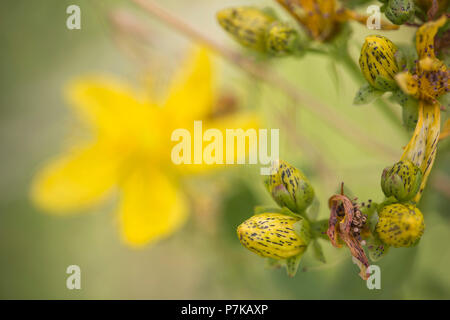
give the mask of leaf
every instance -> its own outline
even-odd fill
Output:
[[[283,260],[278,260],[271,258],[267,258],[266,261],[266,267],[271,269],[275,269],[279,268],[285,264],[285,261]]]
[[[326,261],[321,244],[316,240],[314,240],[312,244],[313,254],[314,258],[323,263],[326,263]]]
[[[311,220],[315,220],[317,217],[319,213],[320,209],[320,202],[316,199],[318,198],[314,198],[313,202],[312,203],[308,209],[308,215]]]
[[[382,91],[391,91],[396,89],[397,88],[397,84],[395,80],[391,79],[381,76],[377,76],[375,80],[375,84],[377,88],[380,88],[384,90]]]
[[[376,89],[369,84],[363,84],[365,85],[361,86],[356,95],[353,101],[353,104],[358,105],[367,104],[371,102],[381,96],[384,92]]]
[[[289,277],[294,277],[297,272],[299,264],[301,260],[302,256],[302,254],[299,254],[299,255],[286,259],[286,267],[287,273]]]
[[[379,240],[377,236],[371,236],[367,241],[367,248],[369,255],[370,260],[374,262],[378,261],[386,255],[389,249],[389,246],[383,243]]]
[[[311,236],[311,232],[309,223],[306,219],[302,218],[301,219],[301,220],[295,223],[294,222],[293,228],[295,233],[307,244],[310,242]]]
[[[254,212],[255,214],[272,213],[282,213],[282,209],[276,207],[268,206],[257,206],[254,208]]]
[[[327,232],[329,225],[329,220],[327,219],[322,219],[324,220],[315,221],[311,223],[311,234],[314,239],[321,238],[326,240],[330,240],[327,234]]]
[[[410,70],[415,66],[415,62],[418,58],[416,49],[412,46],[400,45],[399,44],[397,52],[395,53],[395,57],[399,70],[403,70],[407,69]]]

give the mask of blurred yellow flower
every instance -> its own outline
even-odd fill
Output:
[[[256,116],[249,114],[230,114],[214,117],[213,108],[215,100],[214,87],[214,71],[207,49],[197,48],[175,76],[171,84],[166,98],[159,102],[149,96],[149,88],[138,91],[118,81],[108,77],[94,77],[84,78],[74,82],[68,88],[68,96],[80,119],[90,128],[93,138],[80,140],[44,166],[37,174],[32,184],[31,197],[37,205],[47,211],[60,214],[86,209],[102,202],[118,186],[121,196],[118,212],[124,241],[133,246],[143,245],[156,241],[173,233],[185,222],[188,210],[187,201],[180,187],[180,178],[183,174],[203,171],[207,165],[175,166],[171,160],[171,134],[175,128],[192,128],[194,120],[203,120],[205,126],[219,128],[257,128]]]
[[[339,30],[341,24],[349,20],[353,20],[363,24],[366,24],[368,16],[364,15],[361,15],[351,10],[344,8],[338,8],[338,4],[336,0],[275,0],[292,15],[309,34],[312,39],[319,41],[326,41],[331,39]],[[397,26],[381,21],[381,28],[387,30],[394,30],[399,28]]]

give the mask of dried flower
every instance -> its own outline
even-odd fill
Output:
[[[338,247],[342,246],[341,242],[344,242],[350,250],[353,258],[353,262],[359,266],[360,270],[360,277],[366,281],[368,277],[367,270],[369,266],[369,262],[362,246],[361,232],[365,232],[366,228],[367,216],[361,213],[358,205],[343,194],[343,184],[341,194],[332,196],[329,200],[329,205],[331,210],[327,234],[333,246]]]

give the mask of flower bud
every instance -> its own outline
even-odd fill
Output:
[[[253,216],[238,226],[237,233],[241,244],[249,250],[263,257],[278,259],[287,259],[301,254],[305,251],[310,239],[310,231],[308,222],[304,219],[300,217],[295,217],[278,213],[265,213]]]
[[[379,214],[379,219],[376,227],[376,231],[380,240],[386,244],[395,247],[409,247],[414,245],[421,237],[424,231],[425,225],[423,216],[419,209],[413,205],[409,204],[395,204],[384,206]]]
[[[270,15],[259,9],[251,7],[239,7],[235,8],[229,8],[221,10],[217,14],[217,18],[220,25],[239,43],[244,46],[264,53],[266,49],[266,37],[267,31],[271,24],[275,19]]]
[[[296,30],[285,23],[276,21],[277,22],[272,23],[268,30],[266,43],[268,52],[275,55],[283,55],[287,54],[294,53],[299,49],[299,36]]]
[[[394,78],[395,74],[398,72],[398,68],[394,54],[397,52],[397,48],[388,38],[378,35],[367,36],[363,45],[359,61],[360,67],[363,74],[367,81],[375,88],[384,91],[394,90],[396,87],[396,82]]]
[[[414,15],[415,11],[415,6],[413,0],[390,0],[386,8],[385,13],[386,18],[390,20],[394,24],[400,25],[408,21]]]
[[[273,174],[270,175],[265,182],[267,189],[277,204],[281,207],[286,207],[292,211],[298,213],[300,213],[310,206],[314,198],[314,191],[308,179],[303,175],[301,171],[285,162],[285,161],[280,160],[273,163],[272,170]]]
[[[407,201],[413,198],[419,190],[422,179],[422,174],[421,169],[409,160],[404,160],[395,164],[391,167],[386,167],[383,171],[381,179],[381,186],[386,197],[394,196],[399,201]]]

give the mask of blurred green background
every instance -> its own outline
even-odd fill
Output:
[[[441,143],[435,167],[420,207],[425,216],[427,229],[418,247],[405,249],[394,249],[379,264],[382,271],[382,290],[370,291],[359,277],[347,250],[338,250],[323,242],[329,263],[322,266],[312,260],[307,252],[296,278],[289,279],[283,270],[266,270],[263,260],[241,247],[235,234],[236,226],[251,215],[254,205],[274,204],[264,190],[256,166],[247,166],[192,181],[196,191],[192,201],[191,217],[185,228],[164,241],[137,251],[127,247],[119,240],[116,217],[112,212],[113,202],[83,214],[58,217],[38,211],[29,200],[30,181],[40,164],[61,149],[76,120],[62,97],[63,86],[76,76],[94,73],[114,74],[136,84],[143,77],[141,56],[135,52],[148,53],[148,70],[155,72],[163,83],[173,70],[188,44],[187,40],[146,15],[127,1],[82,0],[3,0],[1,4],[0,43],[0,298],[5,299],[246,299],[450,299],[450,250],[450,218],[449,207],[450,141]],[[298,148],[288,143],[289,135],[296,134],[286,130],[269,115],[285,111],[289,101],[283,94],[249,77],[240,70],[217,58],[222,70],[221,89],[236,95],[244,108],[258,110],[267,120],[267,127],[280,128],[281,157],[302,169],[314,184],[321,206],[320,217],[327,217],[327,201],[342,180],[361,199],[382,200],[379,179],[382,169],[396,160],[355,144],[297,105],[297,130],[320,154],[321,159],[333,170],[326,182],[315,168],[311,150]],[[390,124],[374,106],[353,106],[351,102],[358,86],[339,65],[334,71],[333,63],[327,57],[308,55],[301,60],[289,58],[273,61],[272,65],[297,85],[331,106],[370,135],[398,149],[399,157],[409,138],[404,129]],[[277,6],[273,1],[166,0],[157,2],[211,37],[234,49],[240,49],[219,27],[215,20],[215,12],[226,6],[250,4]],[[135,39],[114,27],[108,17],[118,8],[136,16],[148,26],[151,45],[143,51]],[[66,7],[71,4],[79,4],[82,14],[82,30],[66,29]],[[72,264],[80,265],[82,274],[82,290],[66,289],[66,267]],[[352,53],[356,61],[364,36],[372,32],[352,22]],[[412,29],[405,28],[388,36],[394,41],[405,42],[413,37]],[[392,107],[399,116],[400,107]]]

